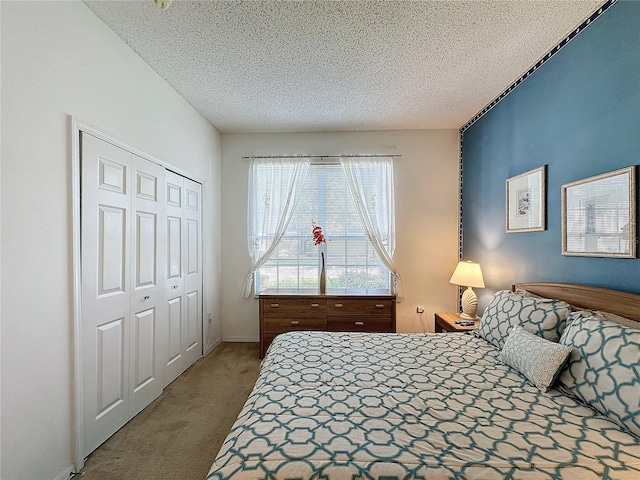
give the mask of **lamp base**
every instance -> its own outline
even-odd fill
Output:
[[[463,319],[470,320],[477,320],[477,297],[475,293],[470,286],[463,293],[461,301],[462,307],[462,312],[459,316]]]

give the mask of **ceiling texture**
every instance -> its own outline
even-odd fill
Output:
[[[174,0],[167,9],[160,9],[152,0],[114,1],[85,0],[87,6],[220,132],[293,132],[459,128],[479,112],[600,6],[604,0],[521,0],[327,1],[258,1]]]

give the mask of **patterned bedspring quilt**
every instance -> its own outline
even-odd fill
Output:
[[[468,334],[438,334],[434,335],[307,332],[293,332],[277,336],[263,362],[260,377],[212,466],[206,479],[381,479],[550,479],[640,479],[640,440],[595,411],[554,389],[542,394],[514,370],[496,360],[499,351],[484,340]]]

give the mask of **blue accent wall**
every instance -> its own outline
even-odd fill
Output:
[[[636,293],[640,293],[640,259],[624,259],[562,256],[561,251],[561,186],[566,183],[640,163],[640,1],[620,1],[612,6],[488,112],[462,133],[463,187],[462,221],[464,258],[481,263],[487,288],[477,291],[481,310],[485,307],[495,291],[521,281],[545,281],[586,284]],[[538,232],[505,233],[505,180],[542,165],[547,165],[547,230]]]

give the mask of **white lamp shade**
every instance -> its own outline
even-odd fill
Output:
[[[456,285],[479,288],[484,288],[485,286],[480,266],[478,263],[467,261],[460,261],[457,266],[449,282]]]
[[[467,261],[460,261],[457,266],[450,280],[452,284],[469,287],[463,293],[461,301],[462,309],[461,318],[468,320],[475,320],[477,316],[477,297],[471,287],[484,288],[485,286],[480,266],[478,263]]]

